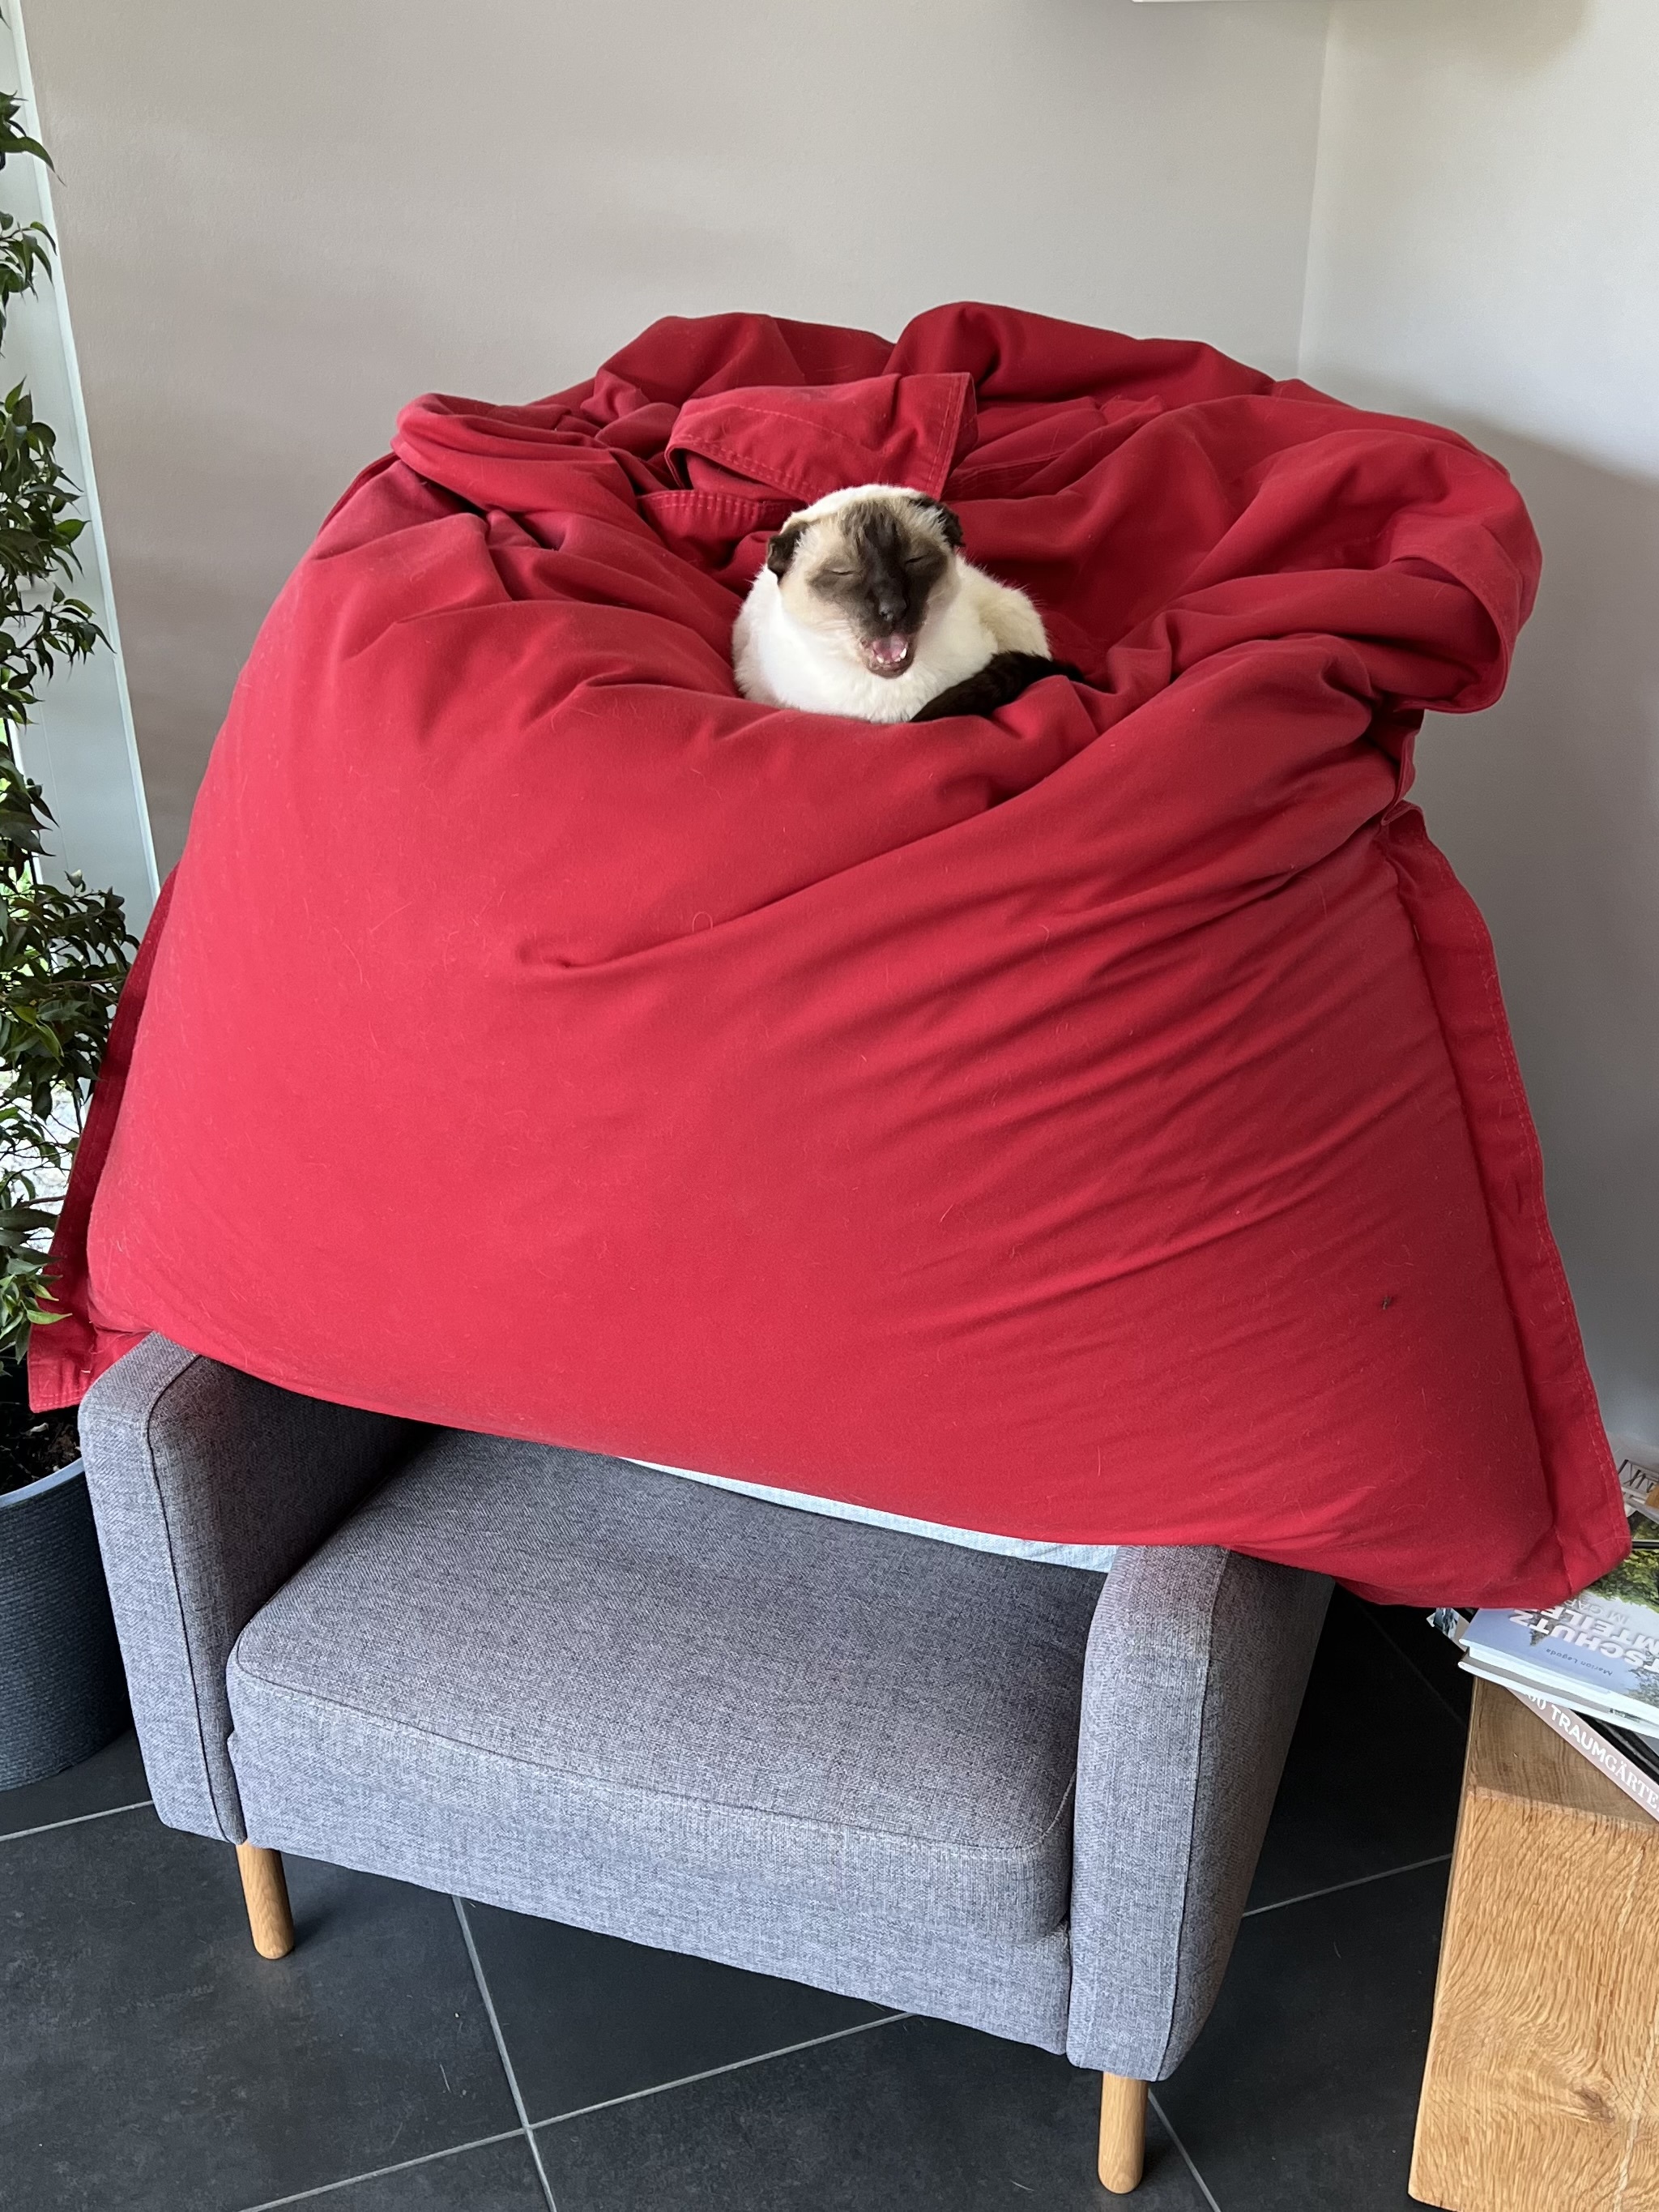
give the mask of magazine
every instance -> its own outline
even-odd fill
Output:
[[[1659,1786],[1659,1736],[1651,1736],[1599,1719],[1588,1723],[1601,1739],[1640,1771],[1653,1784]]]
[[[1453,1608],[1441,1608],[1430,1618],[1465,1654],[1464,1670],[1508,1689],[1650,1816],[1659,1820],[1659,1726],[1645,1715],[1641,1728],[1613,1715],[1583,1693],[1581,1685],[1558,1687],[1549,1695],[1535,1682],[1491,1661],[1483,1651],[1468,1656],[1467,1639],[1474,1615]],[[1646,1540],[1648,1524],[1659,1530],[1659,1484],[1646,1470],[1621,1468],[1627,1504],[1632,1515],[1641,1513],[1644,1526],[1632,1525],[1632,1540]],[[1553,1648],[1547,1639],[1528,1646],[1528,1655]],[[1502,1609],[1492,1609],[1502,1620]]]
[[[1659,1475],[1627,1461],[1620,1471],[1633,1544],[1631,1555],[1577,1598],[1548,1608],[1483,1608],[1468,1621],[1460,1638],[1468,1670],[1649,1735],[1659,1736]]]
[[[1506,1681],[1479,1667],[1466,1669],[1507,1689],[1601,1771],[1646,1813],[1659,1820],[1659,1736],[1650,1736],[1607,1720],[1577,1712],[1516,1681]],[[1469,1616],[1444,1607],[1430,1619],[1461,1646]]]
[[[1598,1723],[1539,1694],[1517,1688],[1513,1692],[1653,1819],[1659,1820],[1659,1742]]]

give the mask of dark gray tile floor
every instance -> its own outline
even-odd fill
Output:
[[[248,1947],[231,1851],[160,1827],[146,1802],[142,1765],[130,1737],[69,1775],[0,1798],[0,2204],[19,2212],[238,2212],[300,2203],[328,2212],[983,2212],[1028,2203],[1057,2212],[1112,2203],[1091,2177],[1097,2082],[1049,2056],[967,2031],[301,1861],[289,1865],[300,1944],[287,1962],[261,1963]],[[1455,1814],[1466,1704],[1451,1654],[1419,1618],[1339,1601],[1334,1608],[1232,1966],[1214,2015],[1187,2063],[1157,2092],[1142,2206],[1160,2212],[1401,2212],[1405,2182]]]

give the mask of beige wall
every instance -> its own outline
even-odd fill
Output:
[[[1481,903],[1497,944],[1504,987],[1545,1152],[1551,1207],[1610,1430],[1647,1457],[1659,1453],[1659,4],[1638,0],[1339,0],[1333,19],[1309,279],[1304,373],[1347,395],[1453,422],[1505,460],[1529,501],[1547,555],[1543,591],[1504,702],[1465,721],[1432,718],[1421,742],[1419,793],[1433,832]]]
[[[1199,334],[1282,371],[1296,360],[1323,50],[1324,9],[1304,0],[1196,8],[1143,8],[1119,0],[645,0],[611,9],[562,0],[25,0],[40,117],[61,171],[58,212],[145,779],[163,867],[179,848],[192,795],[236,671],[270,600],[339,488],[385,444],[397,405],[428,387],[522,399],[574,380],[655,315],[750,307],[890,330],[939,300],[975,295],[1141,331]]]

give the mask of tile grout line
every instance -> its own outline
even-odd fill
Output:
[[[1247,1909],[1241,1917],[1255,1917],[1425,1869],[1449,1863],[1453,1853],[1449,1850],[1416,1861],[1257,1906]]]
[[[452,1899],[466,1949],[526,2143],[550,2212],[557,2212],[556,2203],[542,2159],[540,2148],[528,2116],[493,2000],[488,1986],[462,1899],[455,1894]]]
[[[1220,2207],[1177,2131],[1174,2128],[1161,2104],[1149,2087],[1149,2103],[1180,2154],[1211,2212],[1220,2212]]]
[[[911,2019],[915,2015],[903,2012],[896,2012],[817,2037],[646,2087],[552,2116],[532,2124],[539,2130],[734,2072]]]
[[[244,2212],[279,2212],[277,2209],[305,2202],[370,2179],[378,2179],[520,2137],[523,2130],[516,2127],[501,2132],[454,2145],[380,2167],[352,2174],[244,2209]]]
[[[20,1830],[0,1832],[0,1844],[32,1838],[72,1826],[79,1825],[150,1807],[154,1802],[149,1797],[129,1803],[108,1808]]]
[[[1425,1667],[1420,1666],[1409,1652],[1389,1633],[1370,1608],[1365,1607],[1365,1617],[1373,1632],[1402,1661],[1419,1680],[1451,1716],[1460,1729],[1467,1735],[1469,1723],[1468,1717]]]

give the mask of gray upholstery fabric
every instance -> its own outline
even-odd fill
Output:
[[[1327,1579],[1213,1549],[1121,1550],[1097,1608],[1088,1650],[1079,1759],[1071,1928],[1074,1979],[1066,2049],[1075,2063],[1135,2078],[1164,2079],[1179,2064],[1206,2018],[1228,1962],[1331,1590]]]
[[[410,1425],[291,1395],[152,1338],[99,1382],[82,1411],[87,1469],[142,1741],[162,1819],[208,1835],[266,1843],[980,2026],[1127,2075],[1167,2075],[1202,2026],[1229,1955],[1329,1591],[1321,1579],[1216,1552],[1121,1550],[1109,1581],[802,1515],[611,1462]]]
[[[204,1835],[245,1840],[241,1811],[225,1743],[229,1727],[224,1669],[232,1644],[246,1621],[422,1432],[410,1425],[295,1395],[150,1336],[94,1385],[80,1411],[86,1469],[137,1728],[157,1811],[167,1824]]]
[[[590,1455],[451,1433],[434,1437],[275,1595],[240,1637],[229,1668],[234,1759],[251,1826],[259,1839],[994,2028],[1056,2049],[1064,2044],[1073,1784],[1084,1653],[1100,1578],[799,1514]]]

